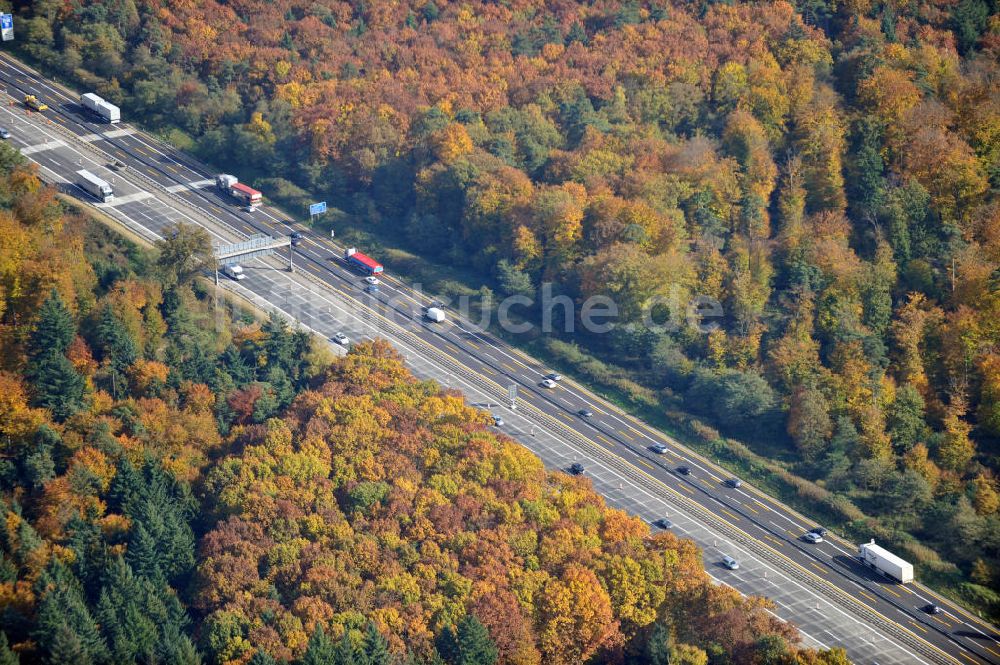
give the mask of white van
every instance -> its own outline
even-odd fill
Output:
[[[222,270],[224,274],[233,279],[239,281],[245,279],[246,276],[241,266],[237,264],[229,264],[224,266]]]

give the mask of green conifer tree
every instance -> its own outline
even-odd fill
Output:
[[[309,640],[306,651],[301,661],[301,665],[329,665],[340,662],[336,660],[337,652],[337,648],[332,641],[326,634],[322,626],[317,625]]]

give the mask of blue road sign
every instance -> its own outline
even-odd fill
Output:
[[[14,36],[13,29],[13,19],[12,14],[0,14],[0,34],[2,34],[2,41],[8,41],[13,40]]]
[[[316,215],[324,213],[327,211],[327,202],[320,202],[309,205],[309,211],[310,215]]]

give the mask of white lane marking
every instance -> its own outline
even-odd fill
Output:
[[[66,145],[66,143],[58,139],[57,139],[40,144],[32,145],[22,148],[21,149],[21,155],[30,155],[35,153],[58,148]]]
[[[186,190],[209,187],[214,184],[214,180],[207,179],[168,186],[165,188],[167,192],[176,193]]]
[[[114,200],[106,203],[102,202],[92,204],[98,208],[109,208],[118,206],[133,202],[145,200],[151,198],[155,198],[153,194],[147,191],[141,191],[122,196],[116,196]]]
[[[122,128],[101,133],[93,133],[82,135],[78,137],[81,141],[92,143],[97,141],[131,135],[136,133],[136,130],[132,128]]]

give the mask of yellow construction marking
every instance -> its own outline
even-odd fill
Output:
[[[925,633],[929,632],[923,627],[917,623],[909,619],[909,623],[919,630]]]
[[[959,651],[959,654],[968,660],[973,663],[975,663],[978,665],[979,661],[978,661],[962,651]]]
[[[884,590],[890,593],[898,598],[901,598],[900,594],[899,594],[892,589],[888,587],[883,587]]]
[[[652,470],[655,470],[653,466],[644,460],[639,460],[640,463],[648,468]]]
[[[825,574],[829,573],[828,572],[827,570],[815,562],[811,561],[808,563],[821,572]]]
[[[749,510],[755,514],[759,514],[759,511],[748,505],[744,504],[743,503],[745,509]]]
[[[778,545],[782,545],[783,543],[775,538],[769,535],[766,535],[765,538]]]
[[[799,533],[790,529],[787,529],[786,532],[794,538],[798,538],[799,537]]]
[[[868,599],[873,602],[877,602],[878,599],[870,594],[864,591],[859,591],[859,593]]]
[[[574,422],[573,418],[563,412],[559,411],[561,412],[557,412],[558,415],[569,422],[572,423]]]
[[[694,494],[694,490],[693,490],[685,484],[680,484],[679,487],[685,491],[689,493]]]
[[[470,340],[466,340],[467,343],[474,348],[479,349],[481,348],[480,345]]]
[[[619,433],[626,438],[631,441],[635,441],[635,437],[631,435],[627,432],[623,431]]]
[[[597,434],[597,438],[606,443],[613,446],[613,442],[604,436],[599,434],[598,436]]]
[[[501,364],[509,371],[513,372],[517,372],[517,368],[514,366],[506,362],[502,362]]]
[[[722,509],[722,512],[726,514],[735,520],[739,520],[740,518],[739,516],[726,509]]]
[[[999,653],[990,647],[984,645],[984,649],[985,648],[992,653],[997,656],[1000,656],[1000,653]]]

